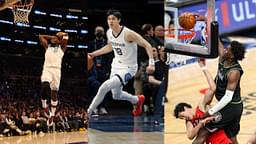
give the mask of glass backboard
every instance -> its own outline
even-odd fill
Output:
[[[218,24],[215,20],[215,0],[211,0],[203,1],[202,0],[194,1],[182,0],[184,1],[175,2],[170,0],[166,0],[165,3],[165,43],[166,51],[172,53],[185,55],[202,57],[209,58],[214,58],[218,56]],[[197,21],[194,27],[190,30],[184,30],[179,24],[179,17],[183,12],[187,12],[196,13],[205,16],[207,19],[207,21]],[[193,9],[189,9],[189,6],[197,2],[205,3],[205,7],[199,11]]]

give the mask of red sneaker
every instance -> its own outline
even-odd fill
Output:
[[[134,116],[139,116],[142,112],[142,106],[144,102],[145,98],[144,95],[138,95],[138,102],[135,106],[134,104],[133,115]]]

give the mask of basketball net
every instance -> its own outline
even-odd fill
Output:
[[[22,24],[29,25],[29,18],[28,20],[29,13],[30,13],[33,6],[34,2],[33,0],[23,0],[11,6],[14,17],[14,23],[17,25]]]

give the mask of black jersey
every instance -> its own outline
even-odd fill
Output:
[[[241,101],[240,86],[240,80],[243,73],[243,71],[241,65],[237,62],[230,66],[225,67],[224,64],[225,60],[221,60],[218,65],[218,71],[217,75],[215,79],[216,85],[216,93],[215,93],[217,100],[220,100],[225,94],[226,89],[228,81],[228,73],[232,70],[236,70],[240,71],[240,78],[233,95],[232,102],[237,102]]]

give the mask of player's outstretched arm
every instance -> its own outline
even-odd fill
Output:
[[[220,40],[219,38],[218,43],[219,47],[218,48],[220,58],[221,57],[224,55],[224,45],[223,44]]]
[[[91,53],[88,53],[88,55],[89,55],[93,58],[97,56],[103,55],[104,54],[109,53],[113,50],[112,47],[111,43],[109,43],[103,47],[102,48]]]
[[[129,42],[135,42],[140,46],[145,48],[149,58],[149,66],[148,66],[146,71],[148,72],[146,73],[153,73],[155,69],[154,64],[153,54],[152,50],[152,46],[141,36],[137,33],[133,31],[129,31],[131,32],[127,32],[125,36],[126,41]]]
[[[202,106],[205,108],[206,108],[206,105],[209,105],[211,102],[213,98],[214,94],[216,90],[216,85],[214,81],[212,76],[208,70],[206,66],[205,59],[203,58],[199,58],[198,61],[199,65],[203,72],[205,77],[206,77],[209,87],[209,89],[206,94],[205,94],[201,103],[201,107]],[[205,109],[203,109],[205,110],[207,109]]]
[[[48,40],[49,40],[53,37],[49,35],[43,35],[39,34],[39,40],[41,45],[46,49],[48,46]]]

